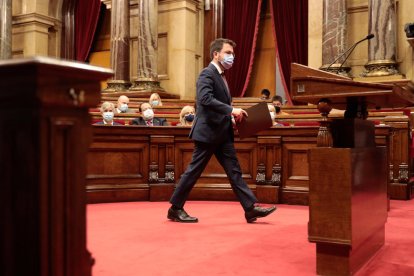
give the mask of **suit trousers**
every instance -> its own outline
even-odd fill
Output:
[[[170,200],[170,203],[182,209],[192,189],[204,170],[212,156],[214,154],[226,173],[230,182],[232,189],[242,206],[244,210],[251,208],[253,204],[257,202],[257,199],[242,177],[242,173],[239,162],[237,158],[234,143],[230,141],[219,144],[212,144],[195,141],[195,147],[193,152],[192,159],[185,172],[182,176]]]

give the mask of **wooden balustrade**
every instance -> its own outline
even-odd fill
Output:
[[[158,201],[168,200],[176,184],[191,159],[194,142],[187,137],[190,129],[185,127],[105,126],[94,126],[93,143],[89,149],[88,162],[87,190],[89,202],[141,201],[147,200]],[[244,178],[261,202],[275,203],[308,204],[309,178],[308,149],[316,147],[317,126],[293,127],[273,127],[250,138],[240,140],[236,134],[235,146],[242,169]],[[376,126],[376,146],[387,147],[393,178],[390,182],[389,193],[391,198],[408,198],[410,188],[405,175],[411,175],[411,168],[407,153],[410,145],[408,117],[388,119],[387,123],[393,126],[381,125]],[[191,200],[236,200],[223,170],[213,157],[190,195]]]

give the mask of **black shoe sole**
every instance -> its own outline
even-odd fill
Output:
[[[167,218],[170,220],[175,221],[173,222],[188,223],[197,223],[198,221],[198,219],[194,220],[181,220],[175,217],[168,215],[167,214]]]
[[[274,209],[265,215],[261,216],[256,216],[252,218],[247,219],[246,217],[247,224],[248,223],[252,223],[256,221],[257,219],[258,218],[265,217],[271,214],[278,209],[276,208],[274,208]]]

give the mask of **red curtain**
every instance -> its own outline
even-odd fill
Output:
[[[253,64],[257,36],[260,17],[260,11],[262,0],[242,0],[226,0],[224,6],[223,37],[233,40],[237,45],[235,49],[235,63],[233,67],[225,73],[232,96],[238,97],[242,97],[245,93],[249,82]]]
[[[99,18],[101,5],[101,0],[78,0],[75,11],[75,50],[76,60],[84,62],[87,58],[89,54],[91,48]]]
[[[289,93],[290,89],[291,62],[307,65],[308,61],[308,0],[270,0],[273,26],[276,49],[276,54],[279,58],[280,66],[282,74],[282,81],[285,88],[287,101],[291,102]]]

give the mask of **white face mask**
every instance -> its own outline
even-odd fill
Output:
[[[107,121],[112,121],[114,117],[114,113],[112,112],[103,112],[103,116],[102,114],[104,120]]]
[[[276,117],[275,112],[270,112],[270,114],[272,121],[274,121]]]
[[[154,113],[152,109],[148,109],[143,112],[143,116],[145,120],[149,120],[153,119],[154,115]]]
[[[234,62],[234,56],[231,54],[225,54],[224,59],[220,61],[221,64],[226,70],[231,68]]]
[[[119,108],[120,111],[122,112],[126,112],[128,109],[128,104],[121,104]]]

